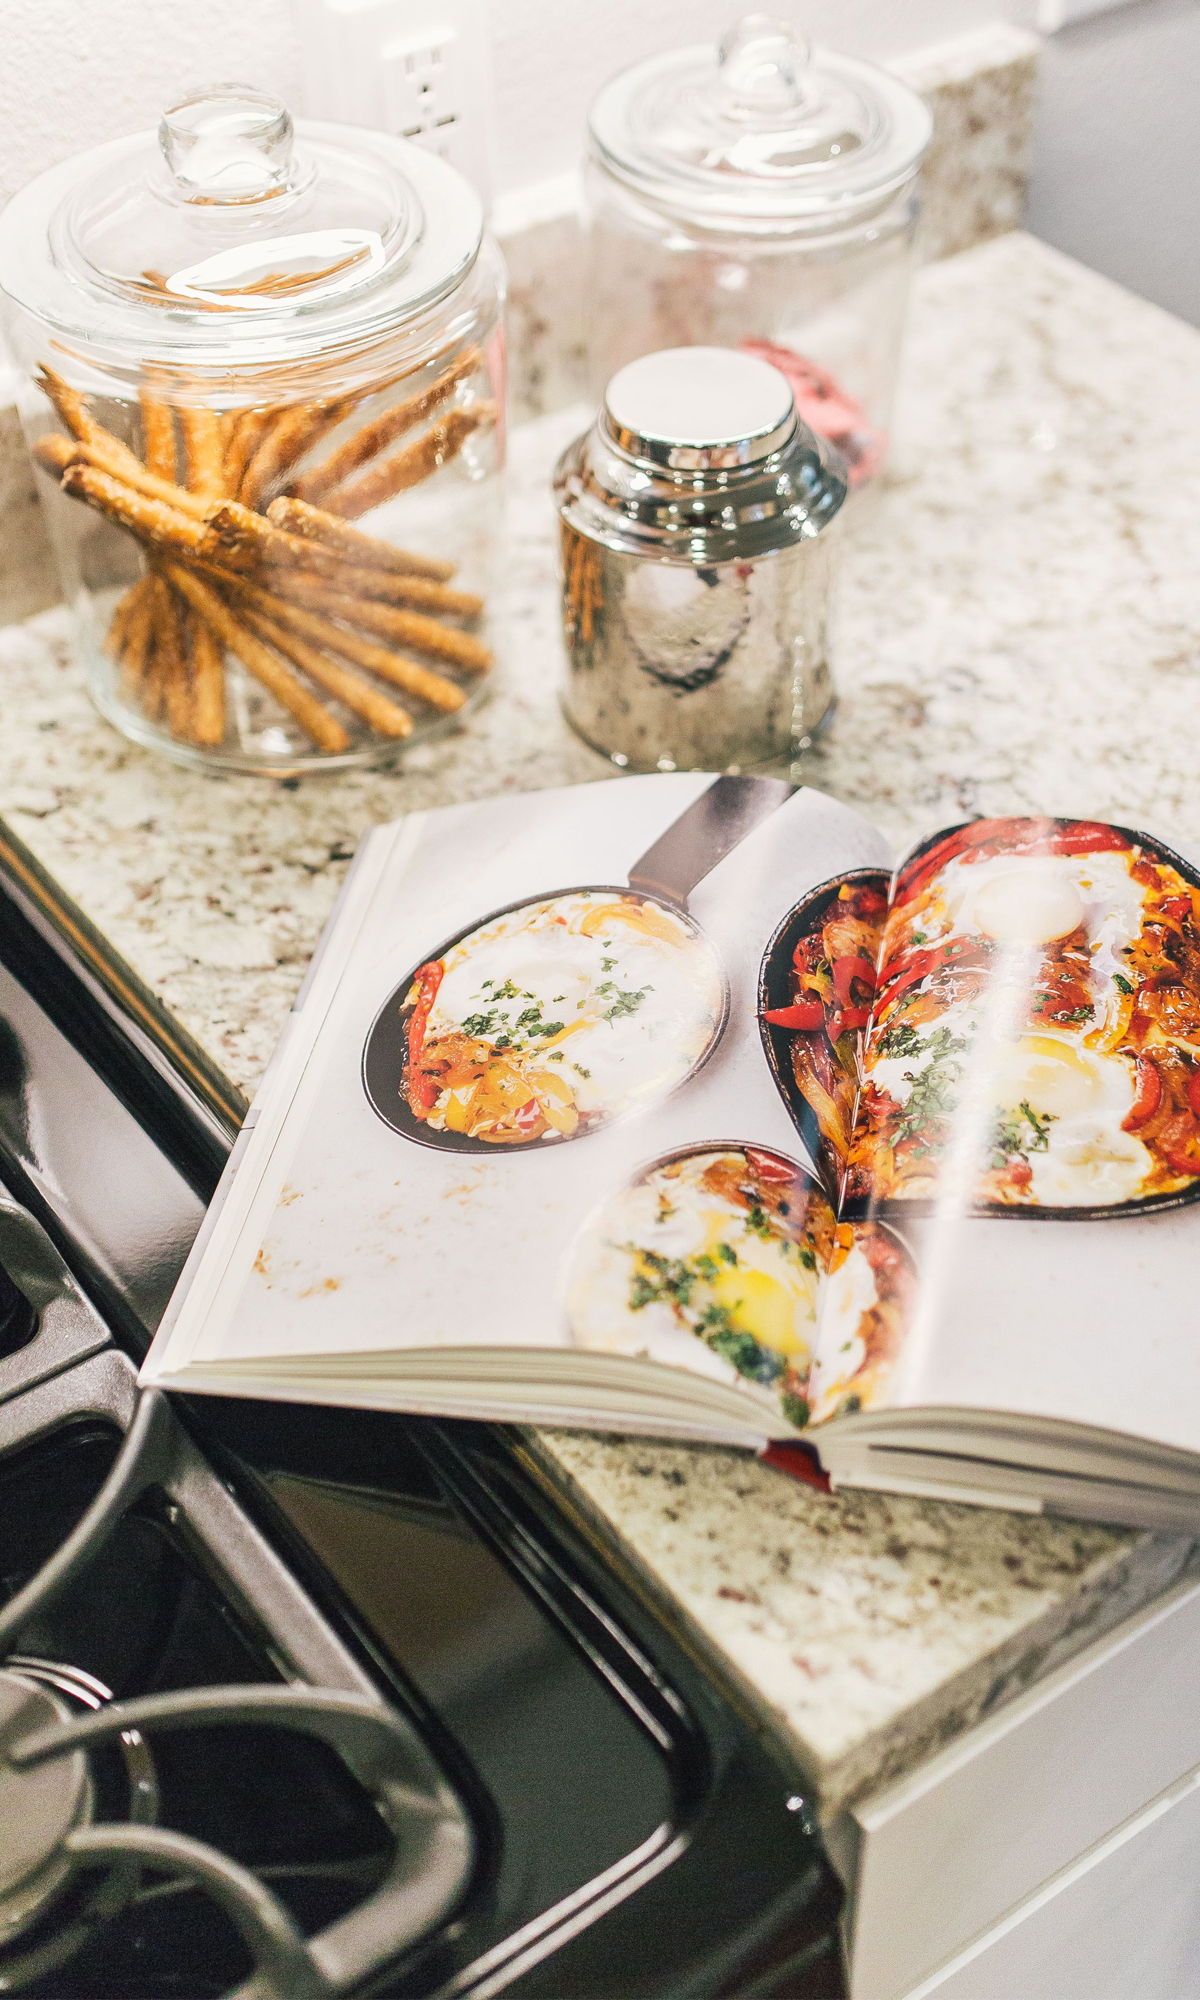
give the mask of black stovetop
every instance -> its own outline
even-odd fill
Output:
[[[227,1122],[107,991],[102,971],[65,946],[53,912],[12,883],[0,896],[0,1177],[11,1198],[0,1211],[0,1470],[0,1751],[0,1986],[68,2000],[199,2000],[233,1991],[303,2000],[304,1991],[611,2000],[623,1995],[808,2000],[842,1991],[836,1920],[840,1898],[795,1773],[540,1483],[515,1433],[492,1427],[216,1399],[137,1398],[135,1369],[191,1241],[232,1136]]]

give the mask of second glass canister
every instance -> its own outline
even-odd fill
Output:
[[[782,23],[754,14],[736,23],[720,45],[678,49],[622,72],[600,91],[591,110],[586,186],[589,234],[589,384],[597,401],[614,371],[643,353],[684,345],[744,346],[786,373],[803,420],[842,451],[852,487],[869,481],[885,457],[903,318],[913,266],[920,163],[932,125],[924,102],[899,79],[866,62],[811,47]]]

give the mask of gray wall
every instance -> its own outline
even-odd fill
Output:
[[[1049,37],[1044,52],[1026,226],[1051,244],[1200,326],[1200,0],[1136,0]]]

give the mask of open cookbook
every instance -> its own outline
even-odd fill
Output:
[[[1144,831],[1069,818],[980,820],[939,831],[897,861],[878,831],[840,803],[776,780],[668,774],[501,799],[412,816],[367,836],[146,1364],[142,1380],[165,1387],[764,1445],[805,1444],[831,1482],[1168,1528],[1200,1527],[1200,870]]]

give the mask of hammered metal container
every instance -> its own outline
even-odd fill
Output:
[[[834,701],[829,638],[834,551],[827,531],[847,495],[845,468],[837,453],[798,420],[790,385],[775,367],[736,350],[690,347],[644,356],[614,375],[597,422],[562,455],[553,481],[560,520],[566,674],[561,701],[568,720],[586,741],[629,770],[737,769],[788,758],[808,745]]]

